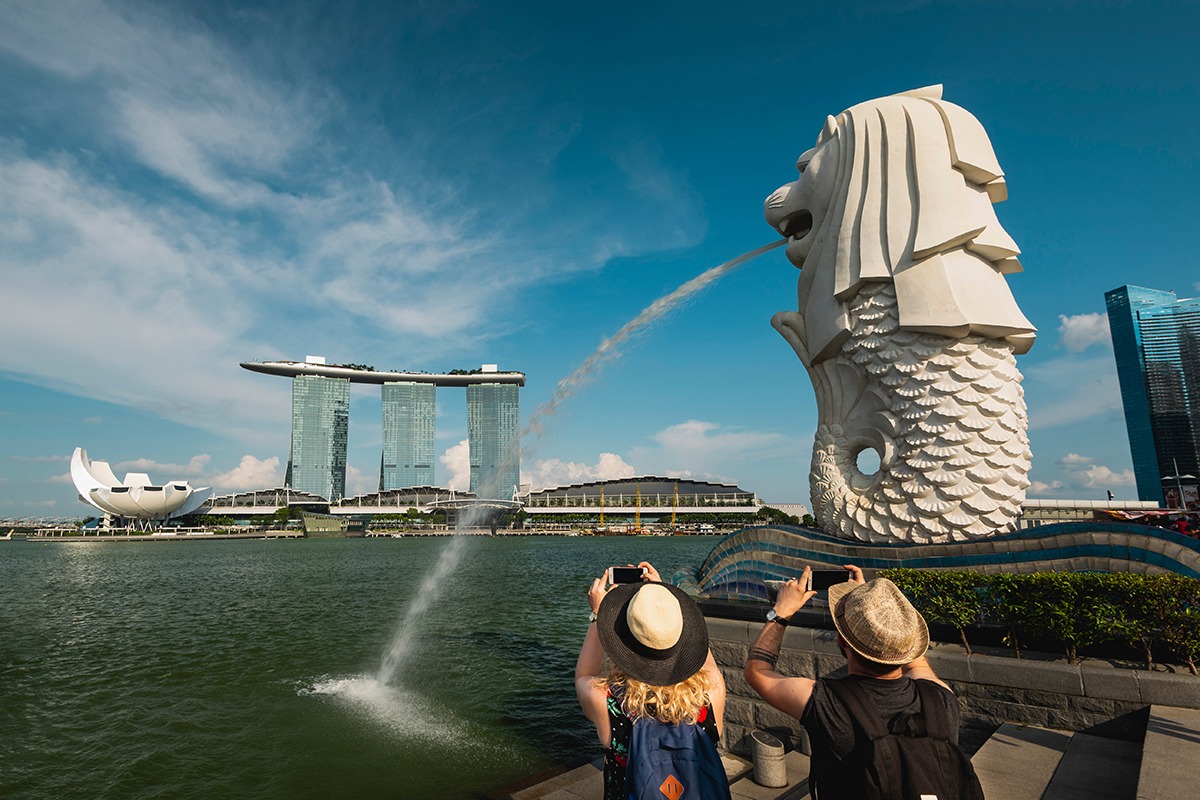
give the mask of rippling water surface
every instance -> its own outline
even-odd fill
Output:
[[[416,590],[448,539],[363,539],[44,544],[0,542],[0,798],[472,798],[549,767],[600,753],[575,703],[571,675],[587,621],[586,588],[609,564],[651,560],[665,575],[702,559],[717,541],[711,537],[470,539],[461,565],[411,633],[408,655],[388,684],[378,682],[381,663]]]

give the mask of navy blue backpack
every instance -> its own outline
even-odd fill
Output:
[[[712,740],[699,724],[666,724],[651,718],[642,717],[635,720],[632,725],[627,773],[627,787],[629,800],[731,800],[730,789],[722,763]]]

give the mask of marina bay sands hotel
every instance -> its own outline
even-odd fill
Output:
[[[523,372],[500,372],[494,364],[484,364],[480,369],[442,374],[379,371],[359,365],[328,365],[321,356],[307,356],[305,361],[242,362],[240,366],[250,371],[292,378],[292,417],[291,440],[285,483],[294,489],[310,492],[335,501],[345,496],[350,383],[381,384],[383,441],[379,491],[434,485],[435,394],[437,387],[466,387],[471,491],[485,497],[511,500],[519,485],[519,388],[526,383]]]

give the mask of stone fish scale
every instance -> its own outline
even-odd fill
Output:
[[[1009,530],[1020,510],[1020,501],[1030,483],[1026,408],[1011,344],[974,335],[960,340],[898,329],[895,291],[891,283],[866,283],[849,305],[852,333],[841,354],[813,367],[813,372],[837,372],[851,365],[878,378],[871,401],[881,407],[871,416],[891,445],[892,455],[865,487],[851,456],[855,453],[844,420],[823,418],[817,432],[812,468],[812,487],[822,527],[846,537],[866,541],[963,541]]]

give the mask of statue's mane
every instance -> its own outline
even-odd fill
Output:
[[[845,303],[868,281],[895,281],[901,327],[953,336],[976,334],[1012,338],[1022,353],[1032,341],[1033,327],[1017,308],[1002,276],[1021,271],[1018,247],[998,221],[991,204],[1007,199],[1006,183],[987,134],[977,119],[963,108],[941,99],[940,85],[864,102],[828,119],[812,153],[836,139],[836,163],[821,167],[834,170],[829,206],[804,263],[802,283],[809,282],[812,293]],[[844,336],[829,329],[812,355],[835,349]],[[1024,348],[1014,340],[1027,337]]]

